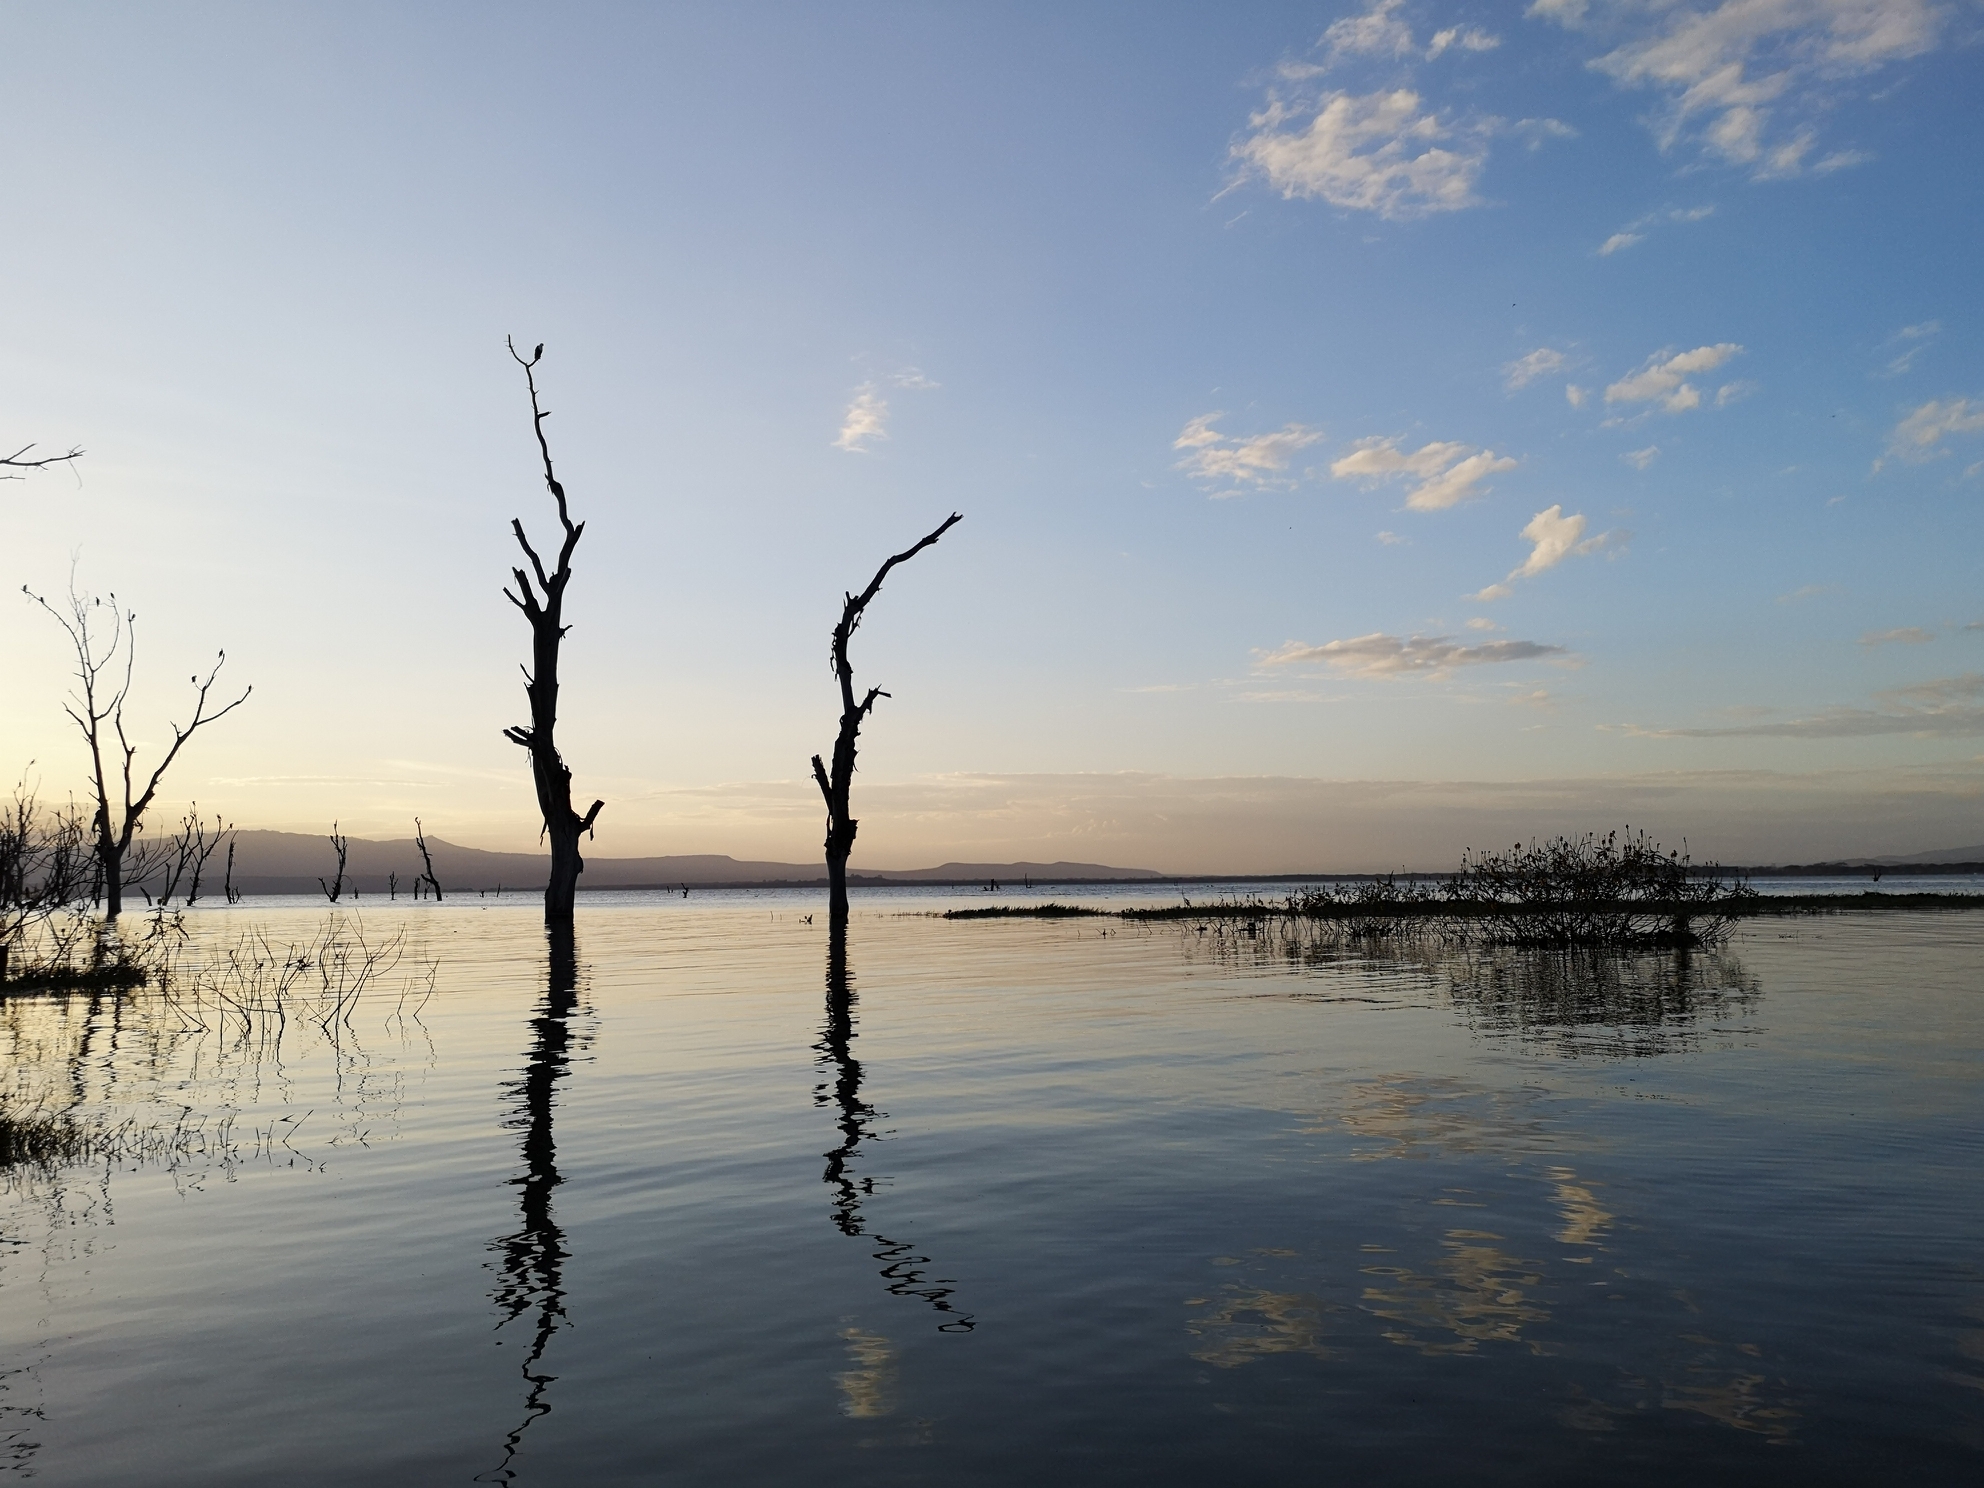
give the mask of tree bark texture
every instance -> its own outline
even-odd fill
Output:
[[[528,539],[520,519],[513,519],[512,530],[531,567],[512,569],[517,590],[504,589],[505,596],[524,614],[532,629],[532,665],[524,671],[531,723],[504,729],[505,737],[527,749],[551,859],[545,898],[545,923],[555,929],[572,927],[576,884],[584,865],[579,850],[579,836],[590,832],[604,802],[596,800],[582,817],[572,807],[571,772],[561,759],[555,740],[560,645],[568,627],[562,623],[562,603],[571,575],[570,559],[585,527],[570,518],[565,490],[556,477],[542,425],[549,413],[541,409],[533,372],[544,351],[541,343],[527,360],[511,344],[511,354],[525,370],[546,486],[555,501],[563,534],[555,568],[549,573]]]
[[[846,866],[857,834],[858,821],[851,816],[850,795],[860,728],[878,698],[891,695],[872,687],[857,704],[848,652],[849,640],[892,569],[938,541],[962,516],[954,512],[941,525],[910,548],[884,562],[864,592],[845,595],[843,614],[832,635],[832,664],[841,692],[842,712],[830,770],[816,753],[812,758],[813,772],[827,807],[825,855],[829,884],[831,926],[844,926],[848,917]]]

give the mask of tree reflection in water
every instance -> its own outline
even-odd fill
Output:
[[[827,1154],[823,1180],[833,1191],[833,1221],[843,1235],[865,1237],[878,1245],[873,1258],[884,1263],[881,1273],[892,1295],[921,1297],[948,1320],[939,1325],[939,1332],[964,1333],[975,1329],[974,1315],[960,1311],[950,1302],[956,1286],[947,1279],[932,1279],[925,1270],[931,1258],[917,1253],[915,1246],[866,1229],[862,1203],[876,1192],[877,1178],[854,1173],[861,1144],[882,1139],[875,1123],[886,1116],[861,1097],[863,1069],[853,1054],[855,993],[848,965],[845,926],[830,927],[826,985],[826,1016],[821,1040],[815,1045],[823,1072],[831,1065],[831,1079],[815,1087],[815,1104],[835,1106],[841,1143]]]
[[[503,1314],[498,1330],[526,1314],[535,1318],[530,1345],[521,1367],[526,1389],[524,1418],[505,1436],[501,1463],[475,1480],[481,1482],[510,1482],[517,1476],[512,1466],[525,1432],[534,1420],[549,1413],[548,1387],[558,1378],[540,1369],[548,1345],[565,1317],[562,1272],[569,1255],[552,1207],[552,1191],[560,1184],[553,1128],[554,1093],[568,1069],[572,1039],[570,1020],[577,1007],[576,943],[571,930],[548,930],[548,973],[546,997],[531,1025],[533,1040],[521,1078],[506,1085],[505,1092],[517,1099],[506,1126],[522,1132],[523,1171],[509,1182],[519,1190],[520,1228],[490,1244],[500,1255],[500,1278],[491,1296]]]

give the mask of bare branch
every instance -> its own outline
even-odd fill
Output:
[[[31,443],[22,447],[9,456],[0,457],[0,470],[34,471],[74,461],[86,452],[80,447],[73,447],[67,454],[29,458],[28,454],[35,446]],[[24,475],[0,474],[0,479],[25,479]]]

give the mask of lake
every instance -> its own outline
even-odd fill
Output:
[[[322,903],[256,902],[191,914],[187,963],[236,955],[237,972],[107,999],[27,997],[0,1003],[7,1111],[67,1111],[89,1137],[80,1151],[0,1171],[0,1470],[53,1484],[1176,1483],[1978,1482],[1984,1460],[1984,914],[1904,913],[1750,922],[1720,951],[1632,958],[1420,948],[1372,958],[1298,935],[1098,920],[943,921],[932,912],[988,896],[907,889],[859,895],[843,959],[832,955],[821,897],[793,892],[582,896],[573,963],[548,962],[537,905],[517,896],[354,906],[324,992]]]

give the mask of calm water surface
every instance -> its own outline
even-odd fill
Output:
[[[282,1026],[189,994],[0,1003],[7,1110],[66,1109],[100,1133],[95,1157],[0,1173],[0,1470],[55,1483],[999,1483],[1975,1482],[1984,1466],[1984,916],[1926,913],[1753,924],[1722,954],[1632,959],[1434,953],[1374,959],[1275,938],[1080,921],[944,922],[930,892],[861,899],[842,965],[806,895],[597,896],[582,907],[574,964],[549,959],[531,903],[370,904],[345,922],[375,945],[404,931],[404,957],[321,1027],[299,1008]],[[193,917],[208,954],[256,926],[279,949],[321,935],[324,910],[266,903]]]

